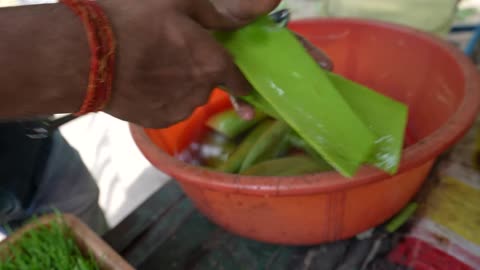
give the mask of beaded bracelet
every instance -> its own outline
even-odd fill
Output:
[[[74,114],[78,116],[93,112],[101,111],[105,107],[111,97],[116,47],[115,39],[112,28],[107,17],[100,6],[96,2],[88,0],[60,0],[60,2],[66,5],[80,18],[87,33],[88,42],[91,54],[90,61],[90,67],[88,84],[85,98],[79,111]]]

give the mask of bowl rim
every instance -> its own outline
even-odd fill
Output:
[[[150,140],[143,127],[130,123],[130,129],[134,140],[140,150],[149,161],[167,174],[183,182],[198,185],[204,188],[244,194],[267,196],[294,195],[331,192],[354,188],[363,185],[387,179],[393,177],[377,169],[367,166],[361,167],[353,179],[345,178],[337,172],[326,172],[308,175],[283,177],[243,176],[218,172],[187,164],[170,156],[158,147]],[[299,20],[295,23],[306,23],[331,22],[347,24],[359,24],[388,29],[413,35],[419,39],[432,44],[442,50],[450,57],[457,60],[458,66],[465,79],[465,94],[458,109],[447,121],[444,125],[426,137],[405,149],[397,175],[418,167],[432,161],[466,133],[474,121],[479,110],[480,102],[480,77],[477,70],[468,58],[459,50],[438,37],[422,31],[403,26],[384,22],[361,19],[341,18],[320,18],[314,19]]]

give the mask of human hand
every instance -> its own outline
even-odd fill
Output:
[[[206,103],[211,92],[215,87],[222,86],[229,89],[234,96],[249,94],[251,87],[236,66],[228,53],[211,35],[210,30],[232,30],[247,24],[257,17],[274,9],[280,0],[165,0],[161,1],[151,0],[133,1],[123,0],[105,0],[100,2],[104,7],[111,20],[117,40],[118,51],[117,65],[112,98],[105,111],[115,117],[147,127],[165,127],[182,120],[189,116],[195,108]],[[316,60],[321,62],[323,67],[328,67],[329,60],[309,43],[301,39],[306,47]],[[247,119],[253,116],[253,109],[241,103],[238,112]]]
[[[206,103],[212,89],[221,85],[231,90],[234,95],[247,95],[251,87],[235,65],[227,52],[211,35],[210,30],[235,29],[249,22],[258,16],[269,12],[278,4],[279,0],[237,0],[221,1],[197,0],[193,1],[185,0],[154,0],[132,1],[105,0],[99,3],[104,7],[111,20],[117,40],[118,55],[112,99],[105,111],[113,116],[148,127],[164,127],[185,119],[196,107]]]

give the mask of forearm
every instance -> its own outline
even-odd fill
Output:
[[[223,85],[238,95],[246,94],[251,87],[225,49],[213,37],[209,31],[239,28],[261,15],[269,13],[281,0],[144,0],[140,1],[122,0],[97,0],[111,23],[115,37],[115,62],[112,95],[104,111],[123,120],[150,127],[165,127],[184,119],[196,108],[207,101],[213,87]],[[0,9],[0,119],[79,111],[86,94],[89,73],[90,55],[86,34],[80,19],[63,4]]]
[[[87,88],[90,58],[89,50],[86,35],[80,20],[67,7],[60,4],[30,6],[0,9],[0,119],[23,117],[46,114],[74,112],[80,108]]]

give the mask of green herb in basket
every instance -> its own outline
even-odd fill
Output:
[[[25,233],[22,237],[12,244],[0,251],[4,259],[0,261],[0,270],[96,270],[100,269],[97,263],[92,256],[84,256],[77,245],[69,228],[62,222],[56,220],[47,225],[42,225]],[[59,216],[58,220],[62,220]]]

